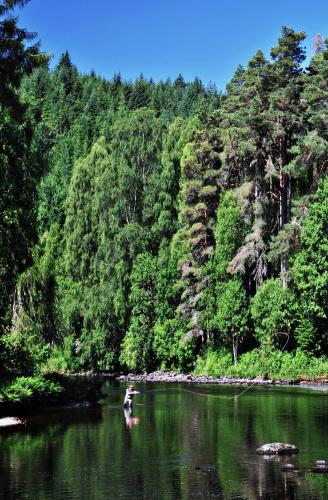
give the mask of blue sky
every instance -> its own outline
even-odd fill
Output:
[[[97,74],[108,78],[120,71],[125,79],[134,79],[142,72],[146,78],[152,77],[156,80],[176,77],[180,71],[187,81],[198,75],[205,83],[211,80],[217,84],[218,89],[224,89],[238,64],[245,64],[260,47],[268,56],[270,48],[276,44],[282,24],[306,32],[308,36],[306,44],[310,56],[313,37],[318,33],[328,37],[328,0],[117,0],[32,0],[29,4],[18,13],[22,25],[29,30],[37,32],[44,51],[53,53],[54,57],[52,64],[56,63],[60,54],[67,49],[80,71],[87,74],[93,68]]]

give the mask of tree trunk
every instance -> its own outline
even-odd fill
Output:
[[[286,193],[286,179],[285,175],[282,171],[280,174],[280,192],[279,221],[280,231],[286,223],[286,202],[287,198]],[[283,288],[287,287],[287,278],[286,276],[288,265],[287,255],[281,255],[280,262],[280,277]]]
[[[292,189],[292,180],[291,175],[292,174],[288,173],[287,180],[287,224],[291,219],[291,207]]]
[[[282,255],[281,257],[280,264],[280,276],[281,282],[283,287],[286,288],[288,284],[287,278],[288,264],[288,260],[286,255]]]
[[[281,230],[287,221],[287,216],[289,209],[288,205],[289,203],[289,198],[291,195],[291,191],[289,194],[289,189],[291,189],[290,174],[288,178],[284,172],[284,168],[286,164],[286,142],[284,136],[280,140],[280,169],[279,210],[279,229]],[[286,255],[282,255],[280,262],[280,271],[282,286],[287,288],[287,279],[286,275],[288,267],[288,261]]]
[[[279,229],[283,229],[282,228],[286,222],[286,178],[284,173],[281,169],[280,173],[279,196]]]
[[[233,353],[234,365],[238,364],[237,363],[237,359],[238,345],[238,339],[235,339],[233,336],[232,343]]]

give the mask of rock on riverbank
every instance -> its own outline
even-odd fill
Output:
[[[254,379],[245,379],[229,377],[196,376],[188,374],[181,374],[174,372],[163,372],[157,371],[149,374],[140,374],[140,375],[131,373],[127,375],[121,375],[115,378],[120,381],[149,382],[181,383],[192,383],[215,384],[232,384],[255,385],[272,385],[277,383],[272,380],[267,380],[262,378]]]
[[[320,378],[316,380],[274,380],[261,377],[252,379],[242,378],[237,378],[230,376],[223,376],[217,377],[202,375],[204,376],[200,376],[189,374],[183,374],[171,371],[167,372],[156,371],[148,374],[136,374],[132,373],[126,374],[118,374],[107,372],[100,372],[86,371],[88,372],[67,373],[66,375],[78,377],[96,377],[112,379],[124,382],[134,381],[135,382],[152,382],[175,383],[189,383],[212,384],[260,385],[275,385],[279,386],[284,385],[298,385],[306,387],[311,387],[324,390],[328,390],[328,378]]]
[[[256,450],[256,453],[260,455],[291,455],[296,454],[300,451],[299,450],[295,445],[286,443],[267,443]]]

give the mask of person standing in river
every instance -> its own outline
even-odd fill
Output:
[[[123,406],[132,408],[133,396],[139,394],[141,393],[139,391],[135,391],[133,385],[129,385],[127,389],[126,390],[125,399],[124,397],[124,402]]]

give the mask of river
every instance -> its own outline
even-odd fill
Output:
[[[328,475],[309,472],[316,459],[328,459],[328,391],[296,387],[255,387],[238,397],[244,386],[135,384],[141,395],[136,396],[132,414],[123,411],[122,404],[126,384],[105,380],[103,386],[103,397],[97,407],[73,408],[28,416],[25,428],[0,433],[0,494],[3,499],[27,500],[106,499],[202,499],[211,498],[234,499],[328,499]],[[256,455],[256,447],[272,441],[294,443],[301,452],[294,457],[270,459]],[[284,473],[280,469],[285,462],[297,465],[299,472]]]

